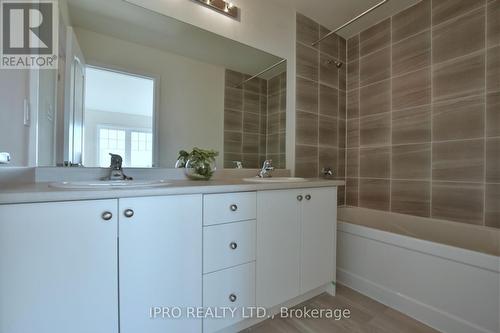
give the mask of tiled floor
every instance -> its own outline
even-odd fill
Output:
[[[249,329],[243,332],[250,333],[361,333],[437,333],[439,332],[401,313],[344,286],[337,285],[337,296],[333,297],[327,294],[323,294],[305,303],[298,306],[300,308],[304,307],[316,309],[349,309],[351,312],[351,319],[342,319],[337,321],[333,319],[288,319],[276,318],[272,320],[268,320],[257,326]]]

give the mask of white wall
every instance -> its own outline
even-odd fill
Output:
[[[27,166],[28,160],[28,144],[29,128],[24,126],[23,122],[24,116],[23,108],[24,100],[29,97],[29,70],[0,70],[0,152],[10,152],[12,159],[10,166]]]
[[[88,64],[103,66],[158,78],[160,86],[159,113],[158,127],[159,131],[159,163],[161,167],[173,167],[180,149],[190,149],[195,146],[223,151],[224,81],[224,68],[215,66],[125,41],[81,29],[75,29],[78,40]],[[218,165],[222,167],[222,158],[219,156]]]

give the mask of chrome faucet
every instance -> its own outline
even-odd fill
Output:
[[[268,178],[272,177],[272,176],[271,172],[275,169],[272,165],[272,160],[265,160],[262,168],[259,172],[258,175],[259,178]]]
[[[109,176],[104,178],[103,180],[133,180],[133,178],[125,175],[122,168],[123,160],[123,158],[119,155],[110,153],[109,155],[111,156],[110,174]]]

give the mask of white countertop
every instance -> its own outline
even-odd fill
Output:
[[[160,196],[169,195],[192,194],[204,194],[269,190],[332,187],[345,185],[344,181],[320,179],[309,179],[305,182],[285,183],[254,183],[246,182],[240,179],[227,179],[223,180],[201,181],[179,180],[168,181],[169,185],[162,187],[144,188],[100,190],[92,189],[81,190],[69,189],[61,189],[49,187],[49,183],[39,183],[12,185],[4,186],[0,187],[0,204],[32,203],[39,202],[70,201],[83,200],[112,199],[130,197]]]

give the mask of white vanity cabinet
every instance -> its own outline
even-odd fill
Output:
[[[185,311],[185,307],[202,307],[202,195],[182,195],[105,200],[9,205],[0,205],[0,333],[73,333],[202,332],[202,319],[159,317],[155,319],[150,318],[151,307],[179,308]]]
[[[119,257],[120,333],[201,332],[203,320],[185,317],[186,307],[202,307],[202,195],[183,195],[174,196],[119,199]],[[150,307],[161,307],[171,309],[180,309],[184,312],[181,318],[164,317],[150,318]]]
[[[118,333],[118,316],[117,209],[117,200],[88,201],[30,204],[0,205],[0,333],[25,333],[29,332],[46,333]]]
[[[235,309],[234,315],[228,315],[224,318],[216,318],[210,315],[203,320],[203,333],[210,333],[217,332],[241,321],[244,308],[255,307],[255,269],[256,247],[256,192],[210,194],[204,196],[203,254],[204,258],[203,266],[204,270],[203,281],[203,305],[208,313],[220,313],[229,308]]]
[[[269,191],[258,192],[257,201],[258,210],[257,229],[257,272],[256,276],[257,294],[257,305],[269,308],[279,305],[308,292],[331,283],[335,280],[336,234],[337,189],[332,187],[309,189]]]
[[[335,278],[337,187],[328,187],[211,194],[175,195],[47,203],[0,205],[0,333],[138,333],[183,332],[196,333],[235,332],[256,321],[243,322],[243,309],[256,306],[270,308],[296,301],[298,297],[315,290],[334,292],[332,282]],[[202,309],[220,317],[221,309],[235,308],[234,316],[222,318],[194,318],[185,314],[187,309]],[[154,308],[161,309],[162,315],[152,316]]]

